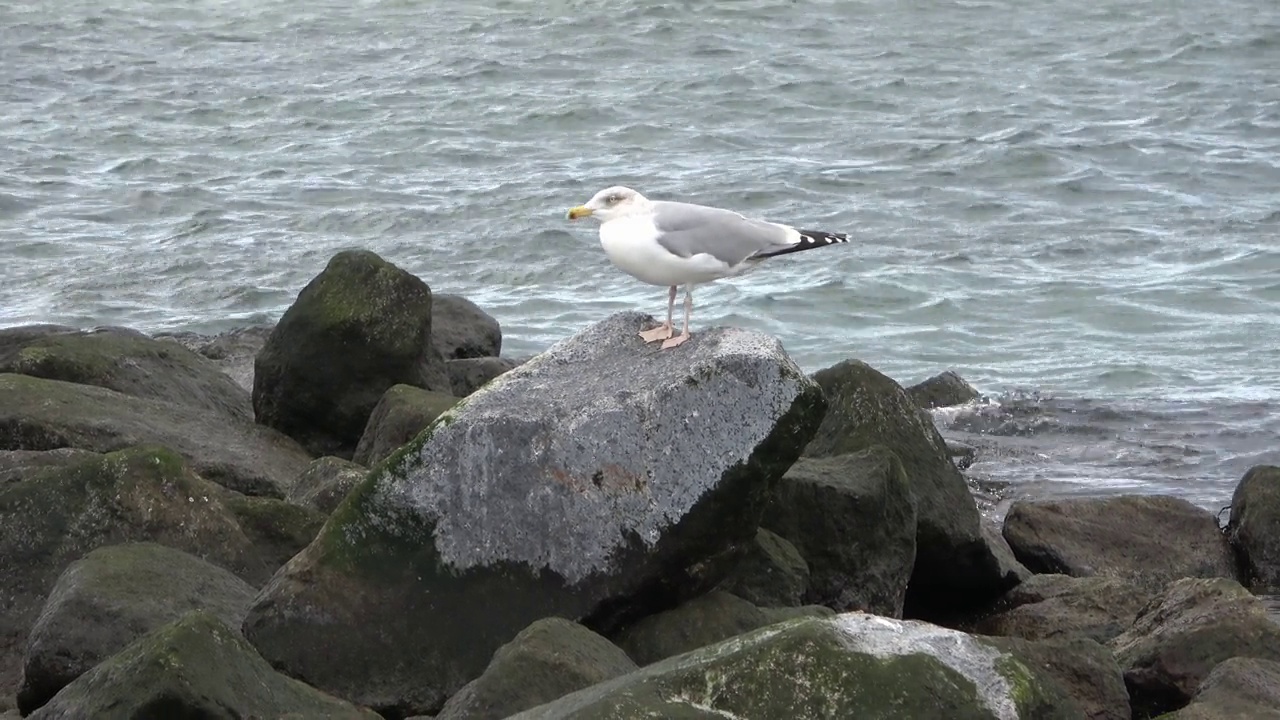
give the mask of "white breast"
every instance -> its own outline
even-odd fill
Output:
[[[656,241],[656,230],[648,217],[620,217],[602,224],[600,228],[600,242],[607,256],[615,266],[645,283],[662,286],[708,282],[731,274],[729,267],[711,256],[703,254],[684,259],[668,252]]]

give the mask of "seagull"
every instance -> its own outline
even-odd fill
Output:
[[[618,268],[645,283],[669,287],[667,321],[659,327],[638,333],[646,344],[662,340],[661,349],[674,348],[689,340],[693,285],[741,274],[771,257],[849,241],[848,234],[804,229],[747,217],[730,210],[691,203],[650,200],[637,191],[623,186],[614,186],[599,191],[585,204],[569,209],[569,221],[591,216],[600,221],[599,240],[609,260]],[[679,285],[685,285],[683,333],[674,336],[673,313]]]

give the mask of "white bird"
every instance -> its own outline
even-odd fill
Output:
[[[804,229],[747,217],[727,209],[670,201],[651,201],[633,189],[617,185],[597,192],[587,203],[568,210],[570,221],[589,216],[600,220],[600,243],[612,264],[645,283],[669,287],[668,318],[662,326],[638,333],[645,342],[662,341],[662,349],[674,348],[688,340],[693,285],[740,274],[770,257],[849,241],[848,234]],[[679,284],[685,286],[683,333],[673,337],[673,311]]]

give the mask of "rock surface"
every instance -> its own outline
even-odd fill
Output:
[[[818,387],[801,373],[774,338],[736,329],[707,329],[672,353],[645,344],[635,335],[652,317],[623,312],[558,344],[457,406],[373,472],[333,514],[318,538],[271,579],[245,623],[245,633],[271,663],[322,688],[376,710],[406,715],[433,711],[448,696],[481,672],[495,650],[535,619],[558,615],[606,633],[629,619],[672,605],[719,582],[756,531],[770,487],[792,463],[821,420],[825,405]]]
[[[939,718],[958,720],[1033,718],[1038,720],[1079,719],[1084,711],[1051,679],[1044,677],[1012,655],[974,637],[923,623],[901,621],[857,613],[849,613],[830,618],[805,618],[767,627],[655,664],[513,716],[512,720],[545,720],[601,718]]]
[[[458,403],[458,398],[448,394],[429,391],[408,385],[399,384],[393,386],[386,391],[372,411],[352,458],[353,462],[367,466],[376,465],[414,437],[438,417]]]
[[[578,624],[559,618],[547,618],[533,623],[497,651],[482,675],[465,686],[446,703],[434,720],[500,720],[516,713],[556,699],[572,692],[625,674],[638,668],[622,650],[601,636]]]
[[[326,515],[332,513],[351,491],[355,487],[368,476],[368,468],[334,456],[324,456],[313,461],[298,479],[288,496],[289,502],[315,510]]]
[[[1129,698],[1122,672],[1107,648],[1095,641],[1084,638],[1068,638],[1040,641],[1029,641],[1019,638],[983,638],[985,642],[1012,654],[1038,674],[1056,681],[1066,694],[1078,703],[1083,713],[1080,717],[1090,720],[1130,720]]]
[[[254,374],[254,361],[273,329],[269,324],[237,328],[212,336],[208,336],[189,332],[159,333],[154,336],[159,340],[175,342],[209,359],[223,372],[248,393],[252,391]]]
[[[1085,498],[1048,501],[1017,501],[1009,508],[1004,525],[1004,534],[1018,559],[1033,572],[1066,574],[1078,577],[1094,576],[1117,577],[1155,590],[1174,580],[1187,577],[1235,577],[1236,569],[1232,551],[1212,514],[1182,499],[1161,496],[1121,496],[1106,498]]]
[[[324,523],[326,517],[317,511],[272,498],[240,496],[231,496],[224,500],[224,504],[232,513],[242,530],[254,545],[258,555],[272,572],[285,563],[309,544],[315,537]]]
[[[149,399],[138,398],[103,388],[13,374],[0,374],[0,450],[50,450],[69,447],[105,453],[140,444],[166,445],[186,457],[204,478],[245,494],[283,497],[311,459],[294,441],[270,429],[203,410]]]
[[[1227,528],[1231,541],[1239,550],[1249,576],[1247,579],[1257,591],[1280,593],[1280,466],[1255,466],[1248,471],[1237,486],[1231,501],[1231,515]]]
[[[490,381],[521,365],[525,361],[509,358],[489,357],[450,360],[446,363],[453,395],[461,398],[471,394]]]
[[[981,398],[981,394],[959,375],[949,370],[906,388],[907,394],[918,407],[928,409],[961,405]]]
[[[72,448],[62,448],[48,451],[22,450],[10,450],[0,451],[0,484],[21,481],[46,468],[63,467],[96,457],[98,454],[91,451]]]
[[[898,457],[880,445],[856,453],[823,458],[803,458],[791,467],[775,489],[762,524],[792,542],[808,564],[810,576],[804,602],[826,605],[838,611],[855,610],[901,618],[907,586],[916,555],[916,502]]]
[[[792,543],[771,531],[761,528],[752,543],[748,545],[743,557],[720,586],[724,590],[748,601],[759,607],[795,607],[803,603],[809,580],[809,571],[807,563]]]
[[[1000,564],[982,535],[978,510],[963,476],[949,458],[944,441],[933,424],[922,418],[920,410],[896,382],[862,362],[851,359],[814,374],[830,406],[822,426],[805,451],[807,457],[829,457],[860,452],[878,444],[898,455],[917,503],[917,536],[916,559],[906,601],[913,616],[926,617],[954,613],[959,606],[977,607],[996,599],[1019,580]]]
[[[1144,718],[1179,709],[1191,700],[1201,683],[1221,661],[1244,656],[1280,661],[1280,627],[1268,618],[1264,604],[1235,581],[1219,578],[1188,578],[1171,583],[1163,593],[1146,606],[1129,630],[1112,640],[1110,645],[1124,673],[1135,718]]]
[[[451,386],[443,361],[430,345],[432,301],[431,291],[424,282],[368,251],[344,251],[335,255],[324,269],[302,291],[277,324],[255,362],[253,404],[257,421],[293,437],[314,454],[351,457],[372,409],[387,389],[400,383],[449,393]]]
[[[30,720],[82,720],[86,718],[301,718],[321,720],[381,720],[378,715],[322,693],[298,681],[277,673],[236,633],[211,614],[197,611],[158,629],[131,644],[63,689],[53,700],[30,716]]]
[[[227,571],[181,551],[148,542],[108,546],[97,549],[67,567],[57,581],[28,637],[23,668],[23,683],[18,695],[19,709],[26,715],[43,705],[61,689],[88,670],[142,636],[195,610],[206,610],[228,626],[238,629],[257,590]]]
[[[498,321],[465,297],[448,294],[435,294],[432,299],[431,318],[431,341],[436,351],[446,360],[467,358],[496,357],[500,355],[502,336]]]
[[[1012,590],[997,604],[997,610],[977,623],[976,630],[985,634],[1014,636],[1035,640],[1069,637],[1083,637],[1102,643],[1106,643],[1128,629],[1139,612],[1152,597],[1152,593],[1119,578],[1097,577],[1077,578],[1059,574],[1034,575]]]
[[[218,500],[223,491],[194,474],[177,454],[162,448],[131,448],[64,467],[48,468],[27,479],[0,487],[0,567],[5,569],[0,575],[0,690],[17,687],[25,638],[54,583],[67,566],[96,548],[128,541],[153,541],[194,555],[233,572],[254,586],[266,580],[268,572],[230,511]]]
[[[241,421],[252,421],[253,417],[249,394],[206,358],[172,343],[156,340],[134,331],[111,328],[98,331],[81,331],[45,334],[22,342],[12,342],[17,333],[0,330],[0,373],[17,373],[43,378],[103,387],[136,397],[165,401],[228,416]]]
[[[1173,713],[1160,716],[1160,720],[1280,720],[1280,663],[1264,659],[1239,657],[1226,660],[1216,666],[1200,686],[1193,702],[1186,707]]]

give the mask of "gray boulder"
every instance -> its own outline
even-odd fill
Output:
[[[1280,593],[1280,466],[1255,466],[1246,473],[1236,488],[1231,501],[1231,516],[1226,529],[1233,545],[1238,548],[1248,574],[1248,579],[1257,591]]]
[[[746,547],[743,557],[719,587],[760,607],[794,607],[802,604],[808,585],[810,573],[807,563],[792,543],[767,529],[760,528],[753,542]]]
[[[332,456],[324,456],[313,461],[298,479],[287,498],[289,502],[315,510],[326,515],[332,513],[353,488],[367,477],[369,469],[353,462]]]
[[[497,651],[481,676],[466,685],[446,702],[435,720],[500,720],[516,713],[556,699],[572,692],[625,674],[638,668],[622,650],[601,636],[578,624],[559,618],[547,618],[533,623]]]
[[[1233,657],[1253,657],[1280,662],[1280,627],[1269,618],[1264,604],[1235,581],[1221,578],[1188,578],[1172,583],[1143,609],[1129,630],[1112,640],[1109,644],[1124,673],[1135,717],[1150,717],[1181,708],[1192,699],[1200,685],[1218,664]]]
[[[142,636],[195,610],[206,610],[231,627],[239,627],[257,590],[227,571],[184,552],[150,542],[140,542],[98,548],[66,568],[56,582],[28,638],[24,660],[22,685],[18,694],[19,709],[26,715],[43,705],[68,683]]]
[[[672,353],[643,343],[636,334],[651,317],[624,312],[570,337],[461,403],[372,472],[331,517],[315,542],[280,570],[261,594],[245,623],[245,634],[274,666],[357,703],[402,716],[431,711],[482,671],[495,650],[534,620],[553,615],[580,620],[599,633],[708,589],[723,579],[742,546],[754,536],[770,487],[791,464],[820,421],[824,407],[820,389],[801,373],[774,338],[736,329],[708,329]]]
[[[154,337],[159,340],[177,343],[210,360],[248,394],[253,389],[253,369],[255,358],[265,344],[273,328],[270,324],[236,328],[211,336],[188,332],[157,333]]]
[[[164,448],[132,448],[61,467],[49,467],[21,481],[0,485],[0,569],[0,661],[0,693],[18,686],[26,637],[54,584],[67,566],[96,548],[131,541],[151,541],[189,553],[236,574],[253,586],[264,582],[270,574],[233,515],[219,499],[225,492],[195,474],[180,456]]]
[[[334,698],[273,670],[241,637],[209,612],[195,611],[142,637],[66,686],[47,704],[28,717],[32,720],[82,720],[86,718],[301,718],[320,720],[382,720],[377,714]]]
[[[1034,575],[1009,592],[997,605],[996,610],[976,623],[976,630],[985,634],[1015,636],[1032,640],[1079,637],[1106,643],[1129,628],[1138,613],[1152,597],[1153,593],[1120,578],[1104,577],[1077,578],[1059,574]]]
[[[1119,496],[1107,498],[1078,498],[1050,501],[1017,501],[1011,506],[1005,518],[1003,534],[1019,560],[1032,572],[1065,574],[1077,577],[1098,576],[1121,578],[1155,590],[1183,577],[1210,577],[1235,578],[1236,568],[1232,551],[1211,513],[1179,498],[1160,496]]]
[[[448,294],[434,294],[431,311],[432,323],[431,342],[440,356],[447,360],[467,358],[494,357],[500,355],[502,336],[499,322],[465,297]]]
[[[14,341],[24,336],[12,331],[0,331],[0,371],[103,387],[136,397],[160,400],[225,415],[241,421],[253,421],[249,394],[209,360],[183,347],[153,339],[135,331],[109,328],[100,330],[51,333]]]
[[[399,384],[387,389],[371,413],[352,459],[356,463],[367,466],[376,465],[414,437],[438,417],[457,403],[459,399],[449,394],[428,391],[408,385]]]
[[[325,520],[325,515],[315,510],[273,498],[231,495],[224,499],[224,503],[236,519],[242,530],[254,545],[257,554],[271,571],[281,566],[308,545],[316,536]]]
[[[489,382],[522,364],[524,360],[496,357],[479,357],[450,360],[446,363],[451,383],[453,395],[461,398],[471,394]]]
[[[94,452],[72,448],[59,448],[57,449],[40,451],[34,450],[8,450],[0,451],[0,485],[11,482],[17,482],[29,477],[43,469],[53,467],[65,467],[98,456]]]
[[[1280,720],[1280,662],[1255,658],[1237,657],[1220,662],[1201,684],[1192,703],[1180,710],[1160,716],[1160,720]]]
[[[350,458],[374,406],[389,387],[401,383],[446,393],[452,389],[443,361],[430,345],[432,296],[427,284],[369,251],[344,251],[335,255],[324,269],[302,291],[277,324],[255,361],[253,403],[257,421],[291,436],[315,454]]]
[[[196,471],[207,479],[244,494],[283,497],[312,458],[292,440],[270,429],[197,408],[130,396],[104,388],[14,374],[0,374],[0,450],[50,450],[67,447],[106,453],[141,444],[166,445],[189,459]]]
[[[851,359],[814,374],[830,406],[819,432],[804,451],[807,457],[821,458],[858,453],[880,444],[898,457],[916,500],[917,514],[916,559],[905,602],[912,617],[950,616],[961,609],[985,606],[1018,582],[1018,577],[1000,564],[981,532],[979,511],[963,476],[949,458],[945,443],[932,422],[927,421],[899,384],[864,363]]]
[[[960,405],[981,398],[981,394],[959,375],[949,370],[906,388],[906,392],[919,408],[928,409]]]
[[[1082,711],[1081,717],[1090,720],[1131,720],[1129,698],[1122,672],[1109,650],[1101,644],[1090,639],[1077,637],[1037,641],[1030,641],[1020,638],[984,638],[985,642],[1012,654],[1038,674],[1056,681],[1066,694],[1077,702]]]
[[[762,522],[765,526],[791,541],[809,565],[810,577],[804,601],[824,605],[839,611],[858,610],[900,618],[916,552],[917,521],[915,500],[898,457],[880,445],[859,452],[824,458],[803,458],[791,467],[775,489],[771,503]]]
[[[849,613],[827,618],[803,618],[765,627],[646,667],[513,716],[510,720],[546,720],[604,718],[943,718],[950,720],[1080,719],[1084,712],[1054,679],[984,639],[915,621],[902,621],[859,613]]]

